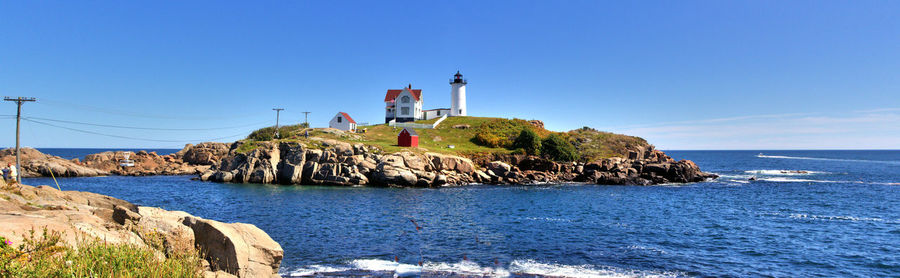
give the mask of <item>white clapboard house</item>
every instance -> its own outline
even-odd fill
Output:
[[[357,124],[347,113],[343,112],[338,112],[331,120],[329,123],[329,127],[345,131],[355,132],[357,128]]]
[[[467,82],[463,79],[461,74],[457,72],[450,81],[451,87],[451,108],[443,108],[423,110],[423,94],[421,89],[413,89],[410,83],[408,87],[401,89],[388,89],[384,99],[385,105],[385,124],[392,121],[399,122],[407,122],[432,119],[447,116],[467,116],[465,89]]]

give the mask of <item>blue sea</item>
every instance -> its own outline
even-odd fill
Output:
[[[761,151],[667,151],[673,158],[694,160],[704,171],[720,174],[719,180],[682,185],[638,186],[613,186],[574,184],[493,186],[477,185],[442,189],[291,186],[222,184],[193,181],[187,176],[69,178],[58,180],[63,190],[81,190],[110,195],[142,205],[181,210],[209,219],[256,224],[282,245],[285,252],[281,270],[284,276],[397,276],[627,277],[762,276],[789,277],[869,277],[900,276],[900,151]],[[28,184],[53,184],[50,179],[26,179]]]

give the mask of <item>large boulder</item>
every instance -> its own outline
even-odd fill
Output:
[[[511,171],[511,167],[509,164],[502,162],[498,161],[494,161],[487,164],[487,169],[493,172],[495,175],[500,176],[504,176],[507,172]]]
[[[176,154],[176,157],[180,155],[182,160],[186,163],[194,165],[215,165],[224,157],[229,153],[229,147],[225,143],[209,142],[205,142],[194,145],[187,144],[184,149]]]
[[[279,277],[278,272],[283,256],[283,250],[279,244],[273,240],[262,230],[251,224],[236,223],[226,224],[221,222],[194,217],[187,217],[183,220],[183,224],[191,228],[193,232],[196,244],[209,262],[213,271],[221,270],[242,277]]]
[[[475,165],[470,159],[457,156],[447,155],[435,153],[426,153],[426,157],[430,158],[435,170],[441,170],[454,171],[465,174],[474,174],[475,170]]]

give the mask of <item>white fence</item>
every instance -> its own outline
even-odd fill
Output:
[[[444,115],[432,124],[425,124],[408,122],[400,123],[396,123],[395,120],[391,120],[388,124],[389,126],[402,128],[425,129],[432,129],[436,128],[439,124],[447,118],[447,115]]]

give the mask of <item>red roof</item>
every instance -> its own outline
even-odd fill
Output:
[[[394,89],[391,89],[387,90],[386,96],[384,101],[390,101],[396,99],[399,94],[403,92],[404,89],[400,89],[392,90]],[[418,101],[420,100],[422,90],[420,89],[410,89],[412,95],[415,100]]]
[[[338,112],[345,118],[346,118],[349,123],[351,123],[356,124],[356,123],[347,113],[343,112]]]

